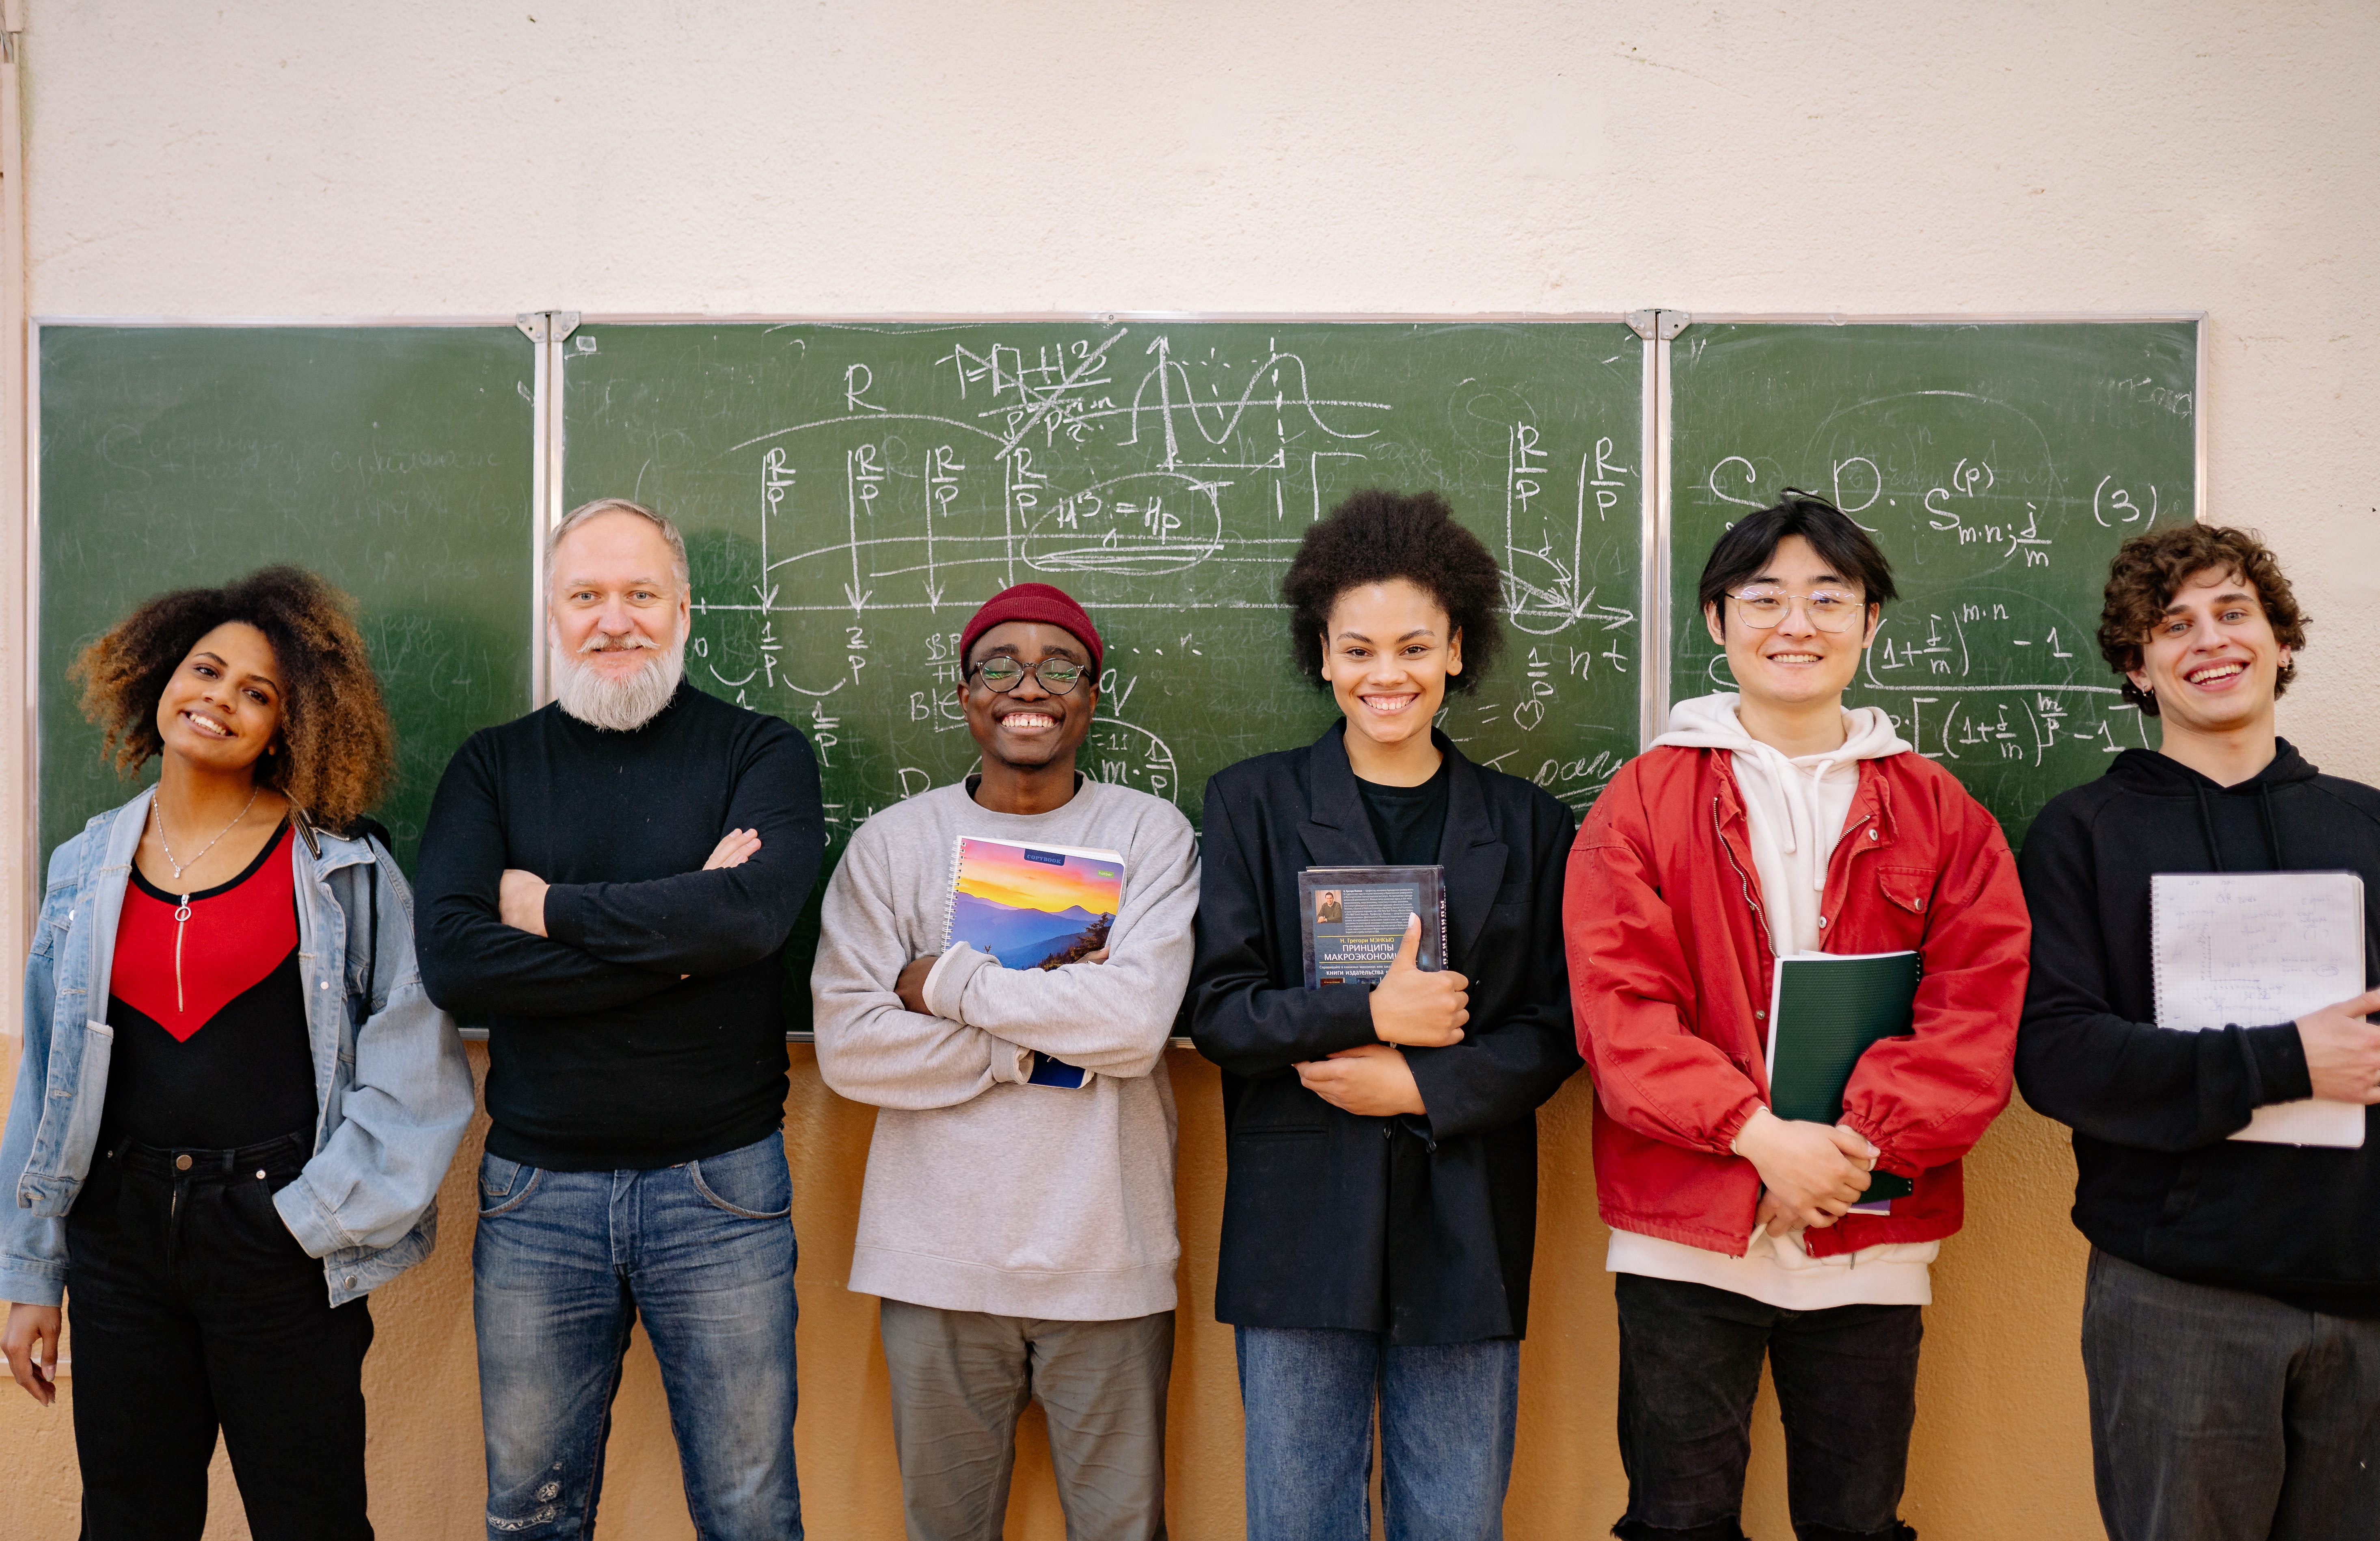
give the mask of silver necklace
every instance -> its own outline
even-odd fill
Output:
[[[186,868],[197,864],[226,835],[243,819],[262,790],[259,783],[252,790],[251,796],[231,821],[212,840],[187,862],[176,860],[170,848],[163,824],[161,799],[152,799],[152,812],[163,854],[174,871],[176,888],[180,887]]]

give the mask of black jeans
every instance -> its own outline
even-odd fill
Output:
[[[311,1141],[295,1135],[232,1151],[164,1151],[127,1144],[99,1157],[67,1219],[67,1304],[84,1541],[199,1541],[205,1525],[208,1470],[220,1426],[255,1541],[368,1541],[360,1369],[373,1332],[365,1302],[329,1306],[322,1264],[302,1253],[270,1198],[300,1171]]]
[[[2111,1541],[2223,1541],[2246,1535],[2271,1541],[2368,1541],[2380,1532],[2380,1320],[2345,1317],[2298,1308],[2264,1296],[2168,1278],[2094,1249],[2087,1275],[2082,1332],[2099,1509]]]
[[[1621,1332],[1619,1444],[1630,1487],[1628,1510],[1612,1532],[1625,1541],[1738,1541],[1753,1410],[1764,1355],[1770,1364],[1787,1440],[1789,1500],[1800,1541],[1913,1541],[1915,1534],[1897,1519],[1915,1407],[1915,1378],[1923,1330],[1920,1306],[1852,1305],[1797,1313],[1701,1284],[1615,1275]]]

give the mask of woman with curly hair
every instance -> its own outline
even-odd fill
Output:
[[[1245,1413],[1247,1533],[1253,1541],[1334,1541],[1369,1535],[1367,1485],[1377,1406],[1386,1534],[1395,1541],[1478,1541],[1501,1535],[1534,1246],[1536,1173],[1535,1111],[1577,1067],[1560,922],[1569,810],[1532,783],[1470,761],[1431,723],[1450,693],[1474,691],[1500,645],[1499,566],[1437,493],[1357,492],[1308,531],[1282,585],[1295,658],[1343,714],[1313,746],[1245,760],[1215,776],[1206,788],[1203,872],[1190,1001],[1196,1047],[1222,1068],[1229,1164],[1216,1311],[1235,1331]],[[1384,978],[1305,986],[1298,877],[1305,868],[1442,867],[1446,955],[1436,969],[1417,968],[1422,923],[1414,917]]]
[[[158,784],[90,823],[55,853],[26,978],[25,1049],[0,1150],[0,1172],[18,1203],[0,1208],[0,1297],[12,1301],[2,1346],[17,1382],[45,1406],[54,1400],[63,1294],[74,1297],[75,1427],[89,1541],[197,1541],[205,1525],[208,1467],[220,1428],[257,1538],[368,1538],[360,1368],[373,1332],[364,1295],[430,1254],[435,1232],[434,1195],[472,1110],[471,1083],[454,1025],[425,996],[414,962],[409,893],[368,809],[389,776],[391,735],[366,649],[340,594],[301,569],[273,566],[222,588],[183,589],[144,602],[80,656],[85,711],[106,728],[108,753],[126,774],[159,758]]]

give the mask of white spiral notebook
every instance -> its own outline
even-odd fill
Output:
[[[2362,881],[2354,872],[2155,874],[2152,878],[2155,1006],[2159,1027],[2185,1031],[2275,1025],[2351,998],[2366,989]],[[2237,1141],[2360,1148],[2365,1141],[2366,1110],[2358,1104],[2307,1098],[2257,1108],[2249,1125],[2228,1137]]]

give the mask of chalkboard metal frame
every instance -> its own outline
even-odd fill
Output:
[[[518,327],[519,316],[276,316],[193,317],[162,315],[103,316],[51,314],[28,317],[25,334],[25,406],[26,481],[24,613],[22,627],[25,755],[22,792],[26,815],[21,839],[28,921],[38,916],[47,877],[41,839],[41,659],[42,404],[41,338],[44,327],[113,328],[126,330],[200,329],[226,331],[271,328],[356,329]],[[547,379],[540,349],[532,412],[536,421],[544,422]],[[542,682],[543,629],[532,625],[532,681]],[[534,529],[533,569],[541,578],[543,529]]]
[[[2209,434],[2204,397],[2209,366],[2209,312],[2198,309],[2114,312],[1816,312],[1656,311],[1656,316],[1681,318],[1675,330],[1659,326],[1648,341],[1647,475],[1658,467],[1658,478],[1648,489],[1647,547],[1643,562],[1647,588],[1644,613],[1647,619],[1645,744],[1665,727],[1670,709],[1670,545],[1673,527],[1671,386],[1670,354],[1673,337],[1697,325],[1962,325],[2192,323],[2195,334],[2193,404],[2193,522],[2204,522],[2209,458]],[[1651,589],[1658,565],[1659,590]]]

